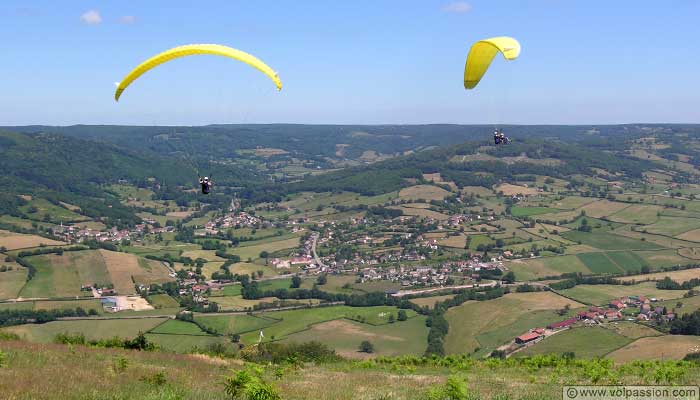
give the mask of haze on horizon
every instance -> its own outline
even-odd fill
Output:
[[[700,36],[700,2],[683,0],[671,3],[620,1],[567,2],[558,0],[514,1],[430,1],[278,2],[272,8],[268,3],[214,1],[202,6],[160,0],[140,3],[74,1],[64,5],[46,0],[28,1],[9,0],[0,5],[0,34],[4,39],[0,73],[3,77],[0,99],[0,125],[52,124],[197,125],[224,123],[401,124],[439,123],[584,124],[631,123],[635,122],[700,123],[700,83],[696,72],[700,57],[692,41]],[[221,43],[255,54],[279,72],[285,88],[278,94],[268,79],[245,65],[217,57],[191,57],[161,67],[133,85],[118,104],[113,101],[114,83],[141,61],[170,47],[192,43]],[[463,64],[472,41],[499,35],[515,36],[524,48],[518,61],[507,63],[499,57],[478,88],[469,92],[462,89]]]

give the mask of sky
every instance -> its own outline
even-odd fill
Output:
[[[486,1],[378,0],[158,1],[2,0],[0,10],[0,125],[50,124],[197,125],[219,123],[398,124],[448,123],[553,124],[700,123],[700,23],[700,0],[645,1],[551,0]],[[252,53],[277,70],[285,88],[280,93],[264,75],[242,63],[216,56],[188,57],[165,64],[144,76],[127,89],[118,104],[113,99],[115,86],[129,70],[152,55],[180,44],[219,43]],[[472,42],[501,34],[518,38],[523,49],[518,60],[508,62],[498,57],[476,90],[463,89],[464,62]]]

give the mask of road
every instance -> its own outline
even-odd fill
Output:
[[[314,232],[313,236],[312,249],[312,253],[315,260],[318,265],[322,268],[327,268],[328,266],[324,264],[318,256],[316,250],[319,234]]]
[[[397,293],[392,294],[393,297],[402,297],[408,295],[420,294],[438,291],[442,291],[464,289],[468,289],[476,287],[481,288],[490,287],[494,287],[499,283],[496,281],[491,281],[486,283],[474,284],[462,285],[450,286],[436,287],[427,289],[401,290]]]

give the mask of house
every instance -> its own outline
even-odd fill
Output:
[[[576,318],[572,318],[560,322],[551,324],[547,326],[548,329],[552,329],[554,330],[567,328],[574,324],[577,320]]]
[[[612,310],[605,311],[605,318],[608,319],[612,320],[621,319],[622,317],[621,313],[619,311],[610,309]]]
[[[624,302],[620,300],[614,300],[609,303],[611,308],[620,309],[625,308],[626,306]]]
[[[539,335],[544,335],[545,333],[545,329],[543,328],[536,328],[531,331]]]
[[[529,332],[519,336],[515,338],[516,343],[519,344],[523,344],[535,341],[541,337],[542,336],[538,334],[533,332]]]

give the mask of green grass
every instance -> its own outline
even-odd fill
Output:
[[[588,233],[573,230],[567,232],[561,233],[561,236],[569,240],[582,243],[603,250],[633,250],[637,249],[642,250],[657,249],[661,248],[658,245],[643,241],[620,236],[611,233],[601,232]]]
[[[607,257],[610,259],[625,271],[635,272],[639,272],[643,266],[648,265],[645,260],[633,252],[625,251],[620,252],[610,252],[606,253]]]
[[[364,340],[368,340],[375,346],[375,354],[379,356],[418,355],[422,354],[425,350],[427,342],[428,329],[425,325],[426,317],[418,316],[405,321],[376,326],[347,320],[337,320],[316,325],[309,329],[286,337],[284,341],[304,342],[313,340],[323,343],[334,349],[342,355],[349,357],[357,357],[363,353],[358,353],[360,343]]]
[[[613,221],[625,223],[640,224],[654,224],[659,218],[657,213],[664,209],[658,206],[648,205],[632,205],[626,208],[625,208],[618,212],[611,215],[609,219]]]
[[[511,215],[515,217],[525,217],[537,215],[550,213],[560,211],[552,208],[544,207],[521,207],[515,206],[511,208]]]
[[[27,269],[11,262],[9,265],[13,267],[12,271],[0,272],[0,299],[10,299],[18,297],[19,293],[26,282],[27,274]],[[8,265],[8,263],[0,263],[0,265]]]
[[[237,296],[241,295],[242,287],[243,286],[239,284],[235,284],[233,285],[227,285],[222,288],[222,290],[218,291],[213,291],[211,297],[226,296]]]
[[[228,251],[229,253],[237,255],[244,261],[250,259],[254,260],[259,258],[259,256],[262,251],[266,251],[271,254],[282,250],[295,248],[299,246],[299,236],[280,240],[274,240],[279,238],[278,237],[270,238],[259,241],[244,242],[233,249]]]
[[[636,285],[579,285],[573,288],[561,290],[560,293],[583,303],[598,305],[607,305],[609,301],[623,296],[640,295],[662,299],[672,299],[682,297],[685,291],[679,290],[663,290],[657,289],[654,282],[644,282]]]
[[[621,268],[616,265],[613,261],[606,256],[606,254],[601,252],[602,253],[588,253],[578,254],[577,256],[593,273],[600,274],[615,274],[623,272]]]
[[[199,315],[195,317],[196,321],[206,326],[214,329],[218,332],[224,334],[239,334],[253,331],[257,334],[259,330],[278,322],[278,320],[271,318],[246,315],[240,315]]]
[[[40,342],[45,343],[52,342],[55,336],[60,333],[83,333],[87,339],[106,339],[114,337],[127,338],[132,338],[138,335],[139,332],[146,332],[163,322],[167,320],[163,318],[148,318],[146,319],[130,319],[96,320],[55,321],[44,324],[29,324],[4,328],[3,330],[13,332],[29,341]]]
[[[609,353],[630,343],[631,339],[618,334],[610,330],[599,327],[584,327],[571,329],[561,332],[549,337],[534,345],[520,352],[516,353],[516,357],[529,356],[540,354],[547,354],[551,353],[560,354],[573,351],[577,358],[589,358],[602,357]]]
[[[360,307],[334,306],[272,312],[267,312],[258,316],[239,315],[227,316],[196,316],[197,321],[213,328],[223,334],[249,332],[242,335],[242,340],[246,343],[255,343],[259,338],[259,330],[263,330],[267,341],[271,339],[273,335],[277,339],[281,339],[292,334],[306,330],[312,325],[322,322],[350,317],[351,318],[363,318],[370,324],[382,325],[388,323],[388,316],[392,313],[396,317],[398,311],[396,307],[383,306],[375,307]],[[413,311],[407,310],[409,317],[415,315]]]
[[[694,218],[690,218],[670,217],[662,216],[656,223],[644,227],[648,233],[659,234],[670,236],[674,236],[679,235],[688,231],[700,228],[700,219]]]
[[[488,349],[494,349],[501,345],[508,343],[518,336],[526,332],[531,329],[540,327],[543,328],[552,323],[558,322],[574,315],[575,311],[571,310],[568,315],[562,316],[551,310],[540,310],[524,314],[515,321],[509,324],[494,330],[484,332],[477,335],[476,338],[480,345],[487,353]]]
[[[181,335],[161,334],[147,333],[146,337],[148,341],[152,342],[164,350],[179,353],[188,353],[196,349],[201,350],[205,350],[210,346],[219,343],[227,344],[227,338],[208,335]]]
[[[150,302],[156,309],[171,308],[175,308],[179,307],[179,303],[173,298],[166,294],[158,294],[156,295],[151,295],[148,297]]]
[[[206,336],[208,334],[200,329],[197,325],[191,322],[182,321],[178,320],[167,320],[167,321],[157,326],[153,329],[148,332],[150,333],[159,334],[182,335],[202,335]]]
[[[49,215],[53,222],[61,222],[59,221],[70,222],[85,221],[91,219],[89,218],[67,209],[60,206],[56,206],[45,199],[39,198],[35,198],[23,206],[19,207],[19,209],[32,219],[43,220],[45,215]],[[30,213],[28,212],[31,207],[35,207],[38,211],[34,213]]]
[[[105,263],[99,252],[92,250],[75,252],[64,252],[62,256],[52,254],[28,257],[28,261],[36,268],[36,274],[23,288],[20,295],[26,298],[92,296],[91,292],[80,292],[81,285],[91,285],[95,283],[104,285],[112,283]]]

